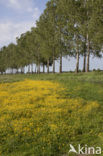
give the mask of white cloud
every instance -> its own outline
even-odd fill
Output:
[[[35,1],[33,0],[0,0],[0,4],[1,3],[5,6],[13,9],[20,12],[32,12],[35,10],[33,8],[35,7],[34,4]]]
[[[26,21],[15,22],[8,19],[7,21],[3,21],[3,19],[0,23],[0,47],[6,45],[7,45],[12,42],[15,42],[16,41],[16,37],[20,36],[20,34],[24,33],[29,30],[30,30],[31,27],[35,26],[35,22],[38,18],[40,15],[40,10],[36,7],[33,5],[33,1],[35,0],[0,0],[0,4],[2,1],[2,3],[7,6],[5,7],[10,7],[10,8],[18,10],[19,14],[21,11],[25,13],[26,16],[29,12],[30,14],[31,19],[30,21],[27,17]]]
[[[5,6],[13,9],[19,12],[19,13],[23,12],[23,15],[28,15],[28,12],[31,20],[30,21],[28,17],[26,20],[26,21],[15,22],[16,20],[12,21],[14,20],[9,20],[9,17],[6,22],[5,20],[4,22],[3,18],[0,23],[0,47],[6,45],[7,45],[12,42],[14,42],[15,44],[16,38],[17,37],[21,35],[21,34],[26,32],[26,31],[30,30],[31,27],[35,26],[35,22],[38,18],[40,15],[40,10],[35,6],[34,5],[34,0],[0,0],[0,4],[1,3]],[[22,14],[21,16],[23,17]]]
[[[8,0],[7,6],[13,8],[20,9],[21,8],[20,4],[18,0]]]
[[[30,30],[31,26],[32,27],[36,25],[32,22],[27,21],[27,22],[16,23],[16,24],[12,22],[8,22],[0,23],[0,45],[2,46],[7,45],[12,42],[14,42],[15,44],[16,38],[17,37],[18,37],[23,33],[24,33],[29,30]]]
[[[40,15],[40,10],[38,8],[34,8],[33,13],[33,18],[38,19],[38,18]]]

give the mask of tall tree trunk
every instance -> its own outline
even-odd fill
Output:
[[[22,73],[22,66],[21,68],[21,75]]]
[[[53,55],[53,73],[55,73],[55,61],[54,52]]]
[[[83,60],[83,72],[87,71],[86,70],[86,53],[84,53]]]
[[[38,63],[37,72],[39,75],[40,73],[40,63]]]
[[[80,72],[79,71],[79,52],[77,48],[77,53],[76,60],[77,58],[76,67],[76,73]]]
[[[15,74],[17,74],[17,69],[15,69]]]
[[[88,34],[87,35],[87,63],[86,72],[89,72],[89,68],[90,60],[90,46]]]
[[[38,75],[40,72],[40,66],[39,57],[38,59],[37,70]]]
[[[45,73],[45,64],[43,62],[43,73]]]
[[[21,73],[24,74],[24,67],[21,67]]]
[[[37,73],[37,69],[36,71],[37,68],[35,64],[35,73]]]
[[[84,49],[83,62],[83,72],[86,72],[86,36],[85,38]]]
[[[20,73],[22,74],[22,66],[20,69]]]
[[[25,72],[25,67],[23,67],[23,75]]]
[[[30,73],[30,63],[28,66],[28,73]]]
[[[62,53],[61,51],[60,58],[60,65],[59,72],[62,73]]]
[[[13,74],[13,67],[11,70],[11,74]]]
[[[49,60],[48,58],[47,65],[47,73],[49,73]]]
[[[38,60],[37,65],[37,73],[40,74],[40,55],[38,53],[38,58],[37,62]]]
[[[33,72],[33,62],[31,65],[31,72],[33,75],[34,70]]]
[[[17,74],[19,73],[18,69],[19,70],[17,67]]]

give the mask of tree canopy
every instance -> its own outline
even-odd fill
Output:
[[[9,68],[19,70],[17,69],[21,69],[21,72],[24,72],[24,67],[28,65],[28,72],[30,72],[30,64],[32,67],[32,72],[34,72],[33,68],[33,64],[35,64],[37,68],[37,72],[40,73],[40,66],[44,67],[43,68],[43,73],[45,70],[45,66],[47,66],[47,72],[49,72],[49,66],[53,66],[53,73],[55,73],[55,61],[58,60],[60,61],[60,74],[62,71],[62,58],[67,56],[71,56],[76,58],[77,62],[76,63],[76,74],[79,70],[79,62],[81,55],[84,59],[83,64],[83,72],[88,71],[89,73],[90,57],[91,54],[97,57],[102,57],[103,45],[103,0],[49,0],[46,5],[46,8],[36,23],[36,27],[31,28],[31,30],[27,32],[16,38],[16,44],[11,43],[7,46],[2,47],[0,50],[0,72],[3,73]]]

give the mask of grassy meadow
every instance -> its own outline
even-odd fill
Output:
[[[17,75],[0,75],[0,156],[61,156],[65,155],[68,156],[68,152],[70,148],[68,144],[73,144],[76,148],[78,144],[92,146],[96,147],[98,146],[103,147],[103,83],[103,72],[92,72],[90,73],[81,73],[77,74],[73,73],[53,74],[43,74],[35,75],[37,74]],[[73,156],[72,152],[70,156]]]

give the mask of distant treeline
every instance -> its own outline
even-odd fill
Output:
[[[81,55],[83,58],[83,72],[89,72],[90,56],[91,54],[97,57],[102,57],[103,45],[103,0],[51,0],[46,3],[46,8],[36,23],[36,27],[30,28],[32,29],[19,37],[21,38],[16,38],[16,44],[11,43],[7,46],[2,47],[0,50],[0,72],[3,73],[9,68],[19,70],[23,73],[24,71],[24,67],[28,65],[28,74],[30,71],[30,65],[36,64],[37,69],[37,73],[40,73],[40,67],[43,66],[43,72],[45,72],[45,66],[47,67],[47,71],[49,74],[49,67],[52,66],[53,68],[52,70],[55,74],[55,61],[59,59],[60,61],[60,65],[59,70],[61,74],[62,70],[62,58],[67,56],[76,58],[76,73],[80,72],[79,71],[79,62]],[[33,67],[31,72],[34,71]]]

